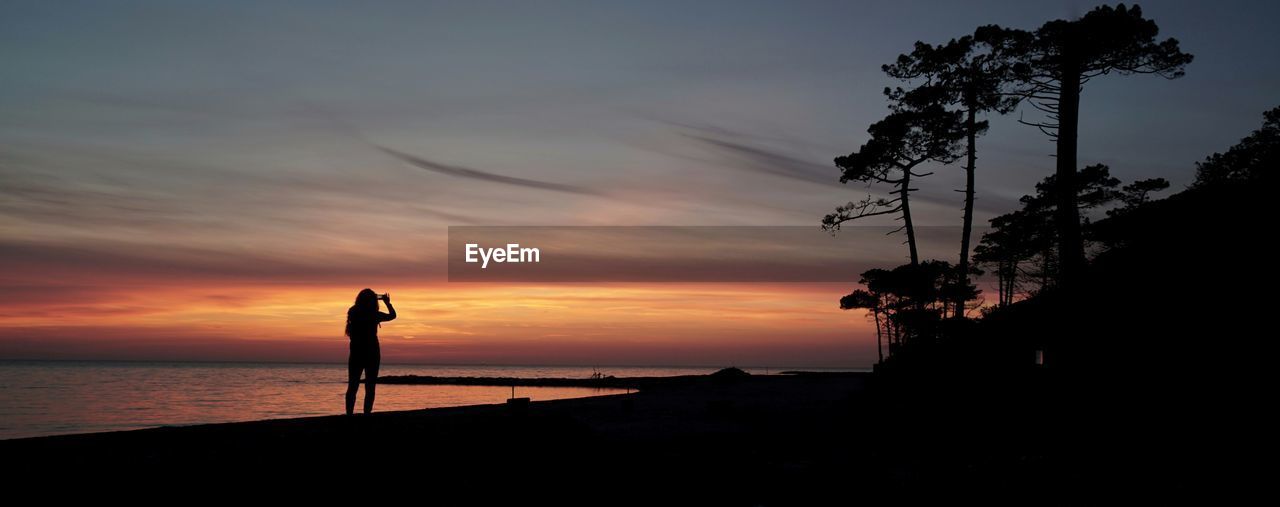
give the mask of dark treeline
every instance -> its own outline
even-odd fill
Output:
[[[901,267],[864,272],[863,288],[841,299],[842,309],[869,309],[890,358],[909,345],[936,340],[947,328],[940,321],[966,319],[977,309],[979,293],[971,278],[981,272],[974,264],[992,269],[998,278],[997,308],[1050,287],[1068,288],[1083,276],[1090,248],[1088,211],[1122,202],[1124,210],[1148,201],[1150,194],[1168,188],[1168,181],[1159,178],[1122,184],[1102,164],[1076,168],[1080,91],[1088,81],[1110,74],[1156,74],[1170,79],[1180,77],[1193,57],[1181,51],[1177,39],[1159,39],[1157,24],[1143,16],[1140,7],[1098,7],[1077,20],[1051,20],[1033,32],[990,25],[976,28],[973,33],[937,45],[921,42],[881,70],[906,85],[884,89],[891,112],[868,128],[869,140],[853,153],[834,159],[842,182],[889,185],[892,198],[869,197],[843,205],[823,218],[823,227],[835,233],[846,222],[879,215],[892,215],[903,222],[910,263]],[[1014,112],[1022,106],[1043,113],[1043,121],[1018,121],[1038,129],[1055,140],[1057,169],[1022,200],[1022,209],[992,220],[993,232],[984,235],[976,249],[972,246],[973,205],[977,192],[977,138],[990,128],[984,116]],[[958,262],[920,260],[909,200],[928,164],[946,166],[963,160],[966,177]]]
[[[991,311],[1055,286],[1060,271],[1058,263],[1059,243],[1053,225],[1055,204],[1053,200],[1058,191],[1056,175],[1050,175],[1036,186],[1036,194],[1021,197],[1021,209],[992,219],[990,232],[985,233],[975,250],[974,261],[990,268],[997,274],[997,305],[983,310]],[[1074,178],[1076,206],[1082,213],[1099,208],[1112,206],[1105,214],[1111,216],[1126,212],[1149,201],[1151,193],[1166,190],[1170,183],[1162,178],[1139,180],[1122,186],[1119,179],[1111,176],[1109,167],[1101,163],[1081,168]],[[1095,250],[1092,224],[1087,215],[1082,214],[1081,230],[1086,251]]]
[[[877,438],[866,452],[900,474],[890,481],[896,492],[1006,492],[1024,499],[1095,503],[1114,491],[1142,491],[1172,499],[1206,483],[1224,463],[1221,450],[1245,444],[1249,404],[1232,401],[1251,392],[1264,368],[1234,346],[1261,332],[1263,264],[1253,256],[1280,157],[1280,106],[1263,114],[1263,126],[1235,145],[1196,164],[1194,184],[1170,194],[1166,178],[1121,181],[1103,164],[1079,165],[1076,151],[1081,92],[1092,79],[1137,73],[1179,78],[1192,59],[1173,38],[1159,38],[1157,26],[1136,6],[1097,7],[1076,20],[1053,20],[1032,31],[987,25],[939,45],[921,42],[882,70],[905,85],[886,89],[889,115],[869,128],[870,139],[855,152],[835,159],[842,181],[889,186],[891,198],[868,198],[840,206],[822,222],[834,234],[842,223],[887,214],[903,221],[909,263],[863,272],[862,287],[840,299],[841,308],[866,310],[880,339],[873,404],[877,418],[866,430]],[[991,220],[989,232],[972,239],[973,201],[982,183],[977,154],[991,115],[1019,113],[1019,123],[1046,133],[1056,144],[1056,168],[1021,199],[1019,208]],[[918,258],[909,201],[924,176],[960,161],[966,174],[960,253],[954,261]],[[971,280],[986,269],[995,276],[994,299],[982,294]]]

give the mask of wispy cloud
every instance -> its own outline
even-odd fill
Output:
[[[499,183],[530,188],[584,195],[602,195],[597,191],[589,188],[565,184],[516,177],[493,173],[471,168],[441,163],[382,146],[374,145],[379,150],[418,168],[455,177]]]
[[[838,173],[834,166],[829,167],[758,146],[748,145],[743,143],[694,134],[683,134],[684,136],[718,148],[735,155],[747,163],[743,168],[766,174],[828,186],[839,186]]]
[[[212,289],[224,283],[364,283],[372,279],[383,280],[426,281],[443,279],[444,265],[420,259],[408,259],[382,256],[376,250],[365,254],[327,253],[284,255],[265,253],[229,252],[217,249],[191,246],[151,245],[142,248],[127,242],[76,244],[31,241],[0,240],[0,262],[14,273],[0,282],[0,288],[12,293],[14,287],[82,285],[121,285],[132,287],[151,285],[198,285]]]
[[[834,164],[826,165],[794,156],[771,146],[786,141],[769,139],[769,146],[759,140],[766,139],[714,125],[695,125],[666,121],[662,122],[695,132],[682,132],[681,135],[721,152],[734,162],[730,167],[829,187],[858,189],[856,185],[839,183],[839,170]],[[978,211],[993,214],[1003,213],[1017,206],[1017,199],[987,191],[981,192],[976,204]],[[913,193],[913,199],[941,206],[961,206],[961,201],[950,194],[949,189],[930,189],[926,192]],[[873,195],[885,195],[883,191],[869,191]]]

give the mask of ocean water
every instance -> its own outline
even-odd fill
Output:
[[[0,439],[184,425],[340,414],[345,412],[346,364],[206,363],[99,361],[0,361]],[[481,404],[503,403],[512,394],[510,386],[434,386],[378,384],[374,412]],[[594,371],[588,367],[506,366],[436,366],[383,364],[379,375],[406,375],[586,378]],[[627,391],[614,389],[540,387],[516,387],[516,396],[544,400],[612,394]],[[602,367],[600,373],[617,376],[664,376],[712,373],[717,367]],[[356,401],[357,412],[362,407],[364,392],[362,385]],[[746,370],[756,375],[771,372],[763,368]]]

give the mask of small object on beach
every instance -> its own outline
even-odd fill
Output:
[[[507,401],[507,405],[514,411],[523,412],[527,407],[531,399],[527,397],[516,398],[515,393],[515,387],[514,383],[511,387],[511,396]]]

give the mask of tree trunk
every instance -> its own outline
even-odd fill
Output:
[[[976,142],[975,100],[971,92],[967,98],[969,104],[966,121],[967,151],[965,201],[962,230],[961,247],[958,268],[958,281],[961,289],[968,284],[969,260],[975,192]],[[959,318],[964,317],[964,311],[965,299],[963,290],[958,290],[955,303],[956,307],[955,317]]]
[[[882,347],[882,341],[879,308],[874,308],[873,311],[876,327],[877,337],[877,344],[878,362],[883,364],[884,358]]]
[[[903,177],[901,183],[900,195],[902,212],[905,230],[907,235],[910,257],[910,262],[913,267],[918,266],[919,262],[916,242],[909,204],[909,189],[911,173],[911,167],[903,169]]]
[[[1068,59],[1061,69],[1056,155],[1056,176],[1057,182],[1056,217],[1059,240],[1058,245],[1059,261],[1058,287],[1070,287],[1077,281],[1084,267],[1084,255],[1076,188],[1078,125],[1081,71],[1079,62]]]
[[[1012,304],[1014,296],[1014,291],[1016,287],[1016,281],[1018,265],[1015,261],[1007,269],[1006,280],[1004,290],[1004,305]]]
[[[1005,301],[1005,290],[1007,279],[1007,272],[1004,261],[1000,261],[997,265],[997,274],[998,301],[997,306],[1003,306]]]

